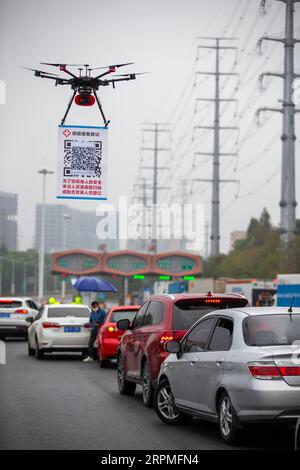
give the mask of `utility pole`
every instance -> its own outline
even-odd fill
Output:
[[[182,233],[182,237],[180,241],[180,249],[183,251],[187,250],[186,249],[187,240],[186,235],[185,229],[186,229],[185,225],[187,222],[185,219],[185,206],[188,202],[188,191],[187,189],[189,180],[185,178],[181,180],[181,186],[182,184],[181,191],[181,219]]]
[[[205,233],[204,237],[205,241],[204,254],[205,259],[207,259],[209,256],[209,224],[206,220],[205,225]]]
[[[284,73],[278,73],[266,72],[260,75],[259,80],[262,85],[265,76],[272,76],[282,78],[284,82],[282,108],[278,108],[264,107],[257,110],[256,114],[259,120],[260,113],[265,111],[274,112],[279,112],[283,114],[282,154],[281,181],[280,220],[280,228],[281,240],[285,244],[293,240],[296,232],[296,211],[295,176],[295,143],[296,139],[295,130],[295,114],[300,111],[295,108],[295,104],[293,98],[293,84],[295,79],[300,77],[300,75],[294,73],[294,47],[300,40],[294,38],[294,4],[300,2],[300,0],[276,0],[285,3],[285,38],[276,38],[265,36],[258,41],[259,47],[264,40],[279,42],[284,44]]]
[[[197,74],[204,75],[211,75],[215,77],[215,98],[198,98],[198,101],[210,101],[214,103],[214,126],[195,126],[195,129],[199,129],[214,130],[214,136],[213,153],[209,153],[197,152],[198,155],[211,155],[213,158],[213,171],[212,180],[202,179],[197,179],[194,181],[212,182],[211,234],[210,238],[211,240],[210,256],[218,256],[220,252],[220,183],[225,181],[220,179],[220,156],[225,155],[237,155],[233,153],[225,154],[220,152],[220,130],[239,130],[239,128],[235,126],[220,126],[220,102],[236,102],[236,99],[226,98],[220,98],[220,76],[238,76],[238,73],[230,72],[220,72],[220,52],[223,50],[233,50],[237,51],[237,47],[227,46],[222,46],[221,41],[229,40],[230,42],[236,38],[202,37],[198,39],[206,39],[215,41],[215,45],[200,45],[199,48],[208,49],[214,49],[216,53],[215,60],[215,72],[197,72]],[[235,180],[225,180],[228,182],[238,182]]]
[[[42,202],[41,226],[41,237],[39,255],[39,262],[38,269],[39,267],[38,284],[38,298],[40,302],[43,300],[44,294],[44,268],[45,262],[44,264],[45,250],[45,212],[46,206],[45,208],[46,200],[46,176],[54,173],[53,171],[49,171],[46,167],[42,169],[37,172],[43,176]]]
[[[142,235],[141,238],[141,244],[134,248],[139,250],[147,252],[147,245],[148,229],[149,229],[147,217],[147,208],[149,204],[150,197],[147,193],[147,190],[152,189],[153,185],[148,183],[146,178],[142,176],[140,184],[134,184],[134,189],[138,189],[138,195],[133,196],[133,202],[137,202],[141,203],[143,207],[143,211],[141,225],[142,229],[141,230]],[[152,202],[152,193],[151,195],[151,200]]]
[[[151,244],[153,248],[152,252],[157,253],[157,239],[158,235],[157,230],[157,213],[158,191],[163,190],[170,189],[170,187],[161,186],[160,188],[158,185],[158,172],[162,170],[169,170],[170,167],[158,166],[158,160],[159,152],[164,151],[170,151],[170,148],[163,147],[159,147],[159,134],[164,133],[170,133],[170,130],[166,127],[170,124],[152,123],[145,123],[146,126],[150,126],[150,128],[143,129],[143,132],[149,132],[154,133],[154,147],[143,147],[142,150],[145,151],[149,151],[153,152],[153,166],[143,166],[142,169],[145,170],[153,170],[153,178],[152,201],[153,208],[152,217],[152,228],[151,232],[152,237]]]

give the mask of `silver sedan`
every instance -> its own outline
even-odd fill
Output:
[[[189,420],[193,415],[218,423],[221,436],[228,443],[235,443],[240,437],[244,424],[250,422],[296,420],[300,415],[300,308],[269,308],[242,308],[211,312],[198,321],[189,331],[181,342],[175,341],[167,343],[166,350],[171,353],[162,365],[154,400],[156,411],[161,420],[168,424],[176,424]]]

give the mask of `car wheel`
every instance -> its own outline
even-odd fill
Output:
[[[153,405],[153,392],[154,392],[150,374],[149,366],[147,362],[144,363],[142,375],[143,380],[142,389],[142,393],[144,405],[147,407],[152,407]]]
[[[29,338],[28,339],[28,344],[27,342],[28,346],[28,354],[29,356],[33,356],[35,355],[35,351],[32,347],[31,349]]]
[[[118,386],[120,394],[125,395],[133,395],[135,392],[136,388],[136,384],[132,382],[127,381],[125,377],[125,373],[124,371],[122,355],[120,354],[119,353],[117,360],[117,368]]]
[[[223,440],[228,444],[235,444],[239,442],[241,437],[242,427],[240,422],[233,407],[232,403],[229,396],[227,392],[223,392],[223,393],[220,399],[218,408],[219,428],[220,434]]]
[[[191,420],[192,416],[184,413],[178,410],[174,402],[174,399],[169,382],[166,378],[159,383],[154,395],[154,407],[157,414],[162,421],[167,424],[182,424],[187,422]]]
[[[38,340],[36,337],[36,341],[35,354],[36,359],[40,360],[44,358],[44,353],[39,347]]]

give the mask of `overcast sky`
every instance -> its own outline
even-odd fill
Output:
[[[172,130],[172,170],[175,182],[172,197],[180,196],[179,177],[210,178],[212,169],[210,157],[194,157],[195,151],[210,152],[212,148],[212,134],[192,130],[198,125],[211,125],[213,117],[210,106],[204,103],[195,111],[196,97],[213,97],[213,78],[198,77],[194,87],[195,72],[213,70],[214,55],[200,49],[199,60],[195,61],[197,45],[209,43],[196,37],[201,36],[235,36],[239,40],[234,42],[240,49],[236,71],[241,73],[237,97],[240,101],[237,117],[233,105],[226,108],[222,115],[222,125],[240,125],[239,158],[224,157],[220,173],[226,178],[241,179],[240,187],[233,183],[221,185],[221,247],[224,252],[228,250],[230,231],[246,228],[251,216],[258,216],[265,205],[271,213],[273,222],[277,224],[279,220],[281,146],[281,115],[276,113],[264,117],[260,127],[255,127],[254,112],[260,106],[279,106],[282,98],[282,82],[279,78],[266,81],[267,91],[260,92],[256,83],[259,73],[266,71],[281,71],[283,66],[283,45],[276,43],[264,43],[261,56],[257,54],[255,44],[262,34],[281,36],[284,30],[284,5],[277,1],[267,1],[267,15],[259,14],[260,0],[109,0],[64,1],[56,0],[0,0],[0,40],[1,48],[0,79],[5,81],[7,88],[6,105],[0,105],[0,190],[19,193],[19,248],[26,249],[33,246],[35,206],[41,199],[41,177],[36,172],[44,166],[56,171],[57,145],[57,129],[69,98],[69,90],[63,86],[55,88],[52,82],[39,79],[18,66],[38,67],[40,61],[87,63],[98,66],[121,62],[135,61],[128,71],[152,72],[133,81],[123,83],[114,90],[107,88],[100,90],[104,109],[111,122],[109,133],[109,202],[117,203],[119,195],[132,195],[132,188],[139,168],[142,123],[146,121],[170,122]],[[96,109],[83,109],[74,107],[67,122],[71,124],[102,124]],[[190,201],[204,203],[209,222],[211,185],[196,183],[189,191]],[[225,152],[236,151],[236,135],[227,135],[224,130],[221,140]],[[56,203],[55,175],[48,178],[47,203]],[[221,62],[222,71],[231,71],[236,56],[228,51]],[[84,210],[95,210],[97,203],[86,201],[67,202],[70,206]],[[237,80],[233,78],[225,82],[223,97],[232,96]],[[300,38],[300,8],[296,3],[295,30]],[[300,44],[295,49],[295,65],[299,72]],[[160,185],[170,178],[162,174]],[[296,130],[299,138],[300,128],[298,116]],[[151,162],[150,155],[144,155],[145,161]],[[170,160],[170,155],[166,155],[162,161]],[[295,181],[299,180],[299,164]],[[299,154],[299,139],[297,143],[297,158]],[[298,184],[297,201],[300,193]]]

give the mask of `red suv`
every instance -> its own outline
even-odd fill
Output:
[[[131,395],[135,393],[136,385],[143,385],[143,400],[145,405],[149,407],[152,405],[153,393],[159,371],[162,363],[169,354],[165,350],[165,343],[174,339],[181,339],[194,323],[204,315],[213,310],[248,306],[248,301],[244,296],[232,294],[214,294],[210,293],[204,294],[178,294],[172,295],[160,294],[152,295],[142,306],[132,322],[126,319],[117,322],[117,329],[126,330],[120,342],[117,355],[118,384],[120,393],[124,395]]]
[[[111,308],[106,318],[104,323],[99,330],[96,342],[97,346],[97,357],[101,368],[104,368],[108,366],[111,359],[115,359],[117,356],[117,352],[121,337],[124,332],[119,330],[116,326],[117,322],[122,319],[127,319],[132,321],[140,307],[141,306],[136,305],[134,306],[115,306]]]

